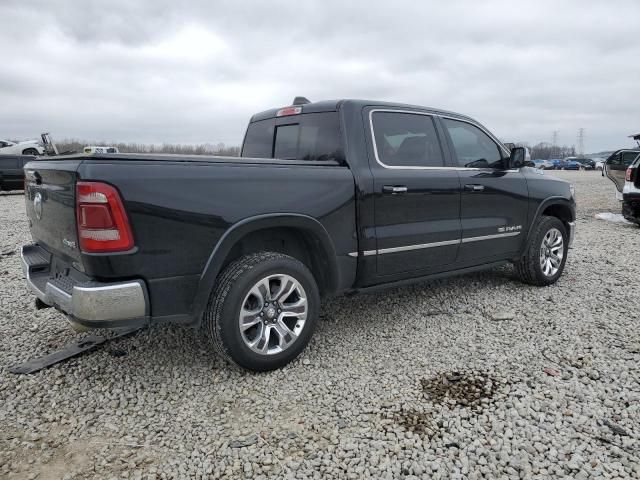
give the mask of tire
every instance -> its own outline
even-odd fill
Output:
[[[534,227],[524,254],[519,261],[515,263],[516,273],[521,281],[532,285],[543,286],[554,284],[563,273],[567,257],[569,236],[563,222],[556,217],[542,216]],[[551,242],[555,231],[560,238],[561,242],[560,247],[553,247],[549,249],[547,245],[554,245],[558,242]],[[562,257],[558,260],[558,252],[562,252]],[[552,255],[555,250],[556,256]]]
[[[22,153],[24,155],[35,155],[35,156],[39,155],[39,153],[37,149],[33,148],[27,148],[29,149],[25,149]]]
[[[318,286],[310,270],[300,261],[290,256],[274,252],[259,252],[242,257],[230,263],[221,274],[211,295],[203,320],[204,331],[216,350],[228,361],[248,370],[265,371],[277,369],[287,364],[297,357],[307,345],[314,331],[319,314],[320,298]],[[242,321],[251,326],[241,331]],[[292,292],[280,295],[280,290]],[[267,284],[270,292],[264,294]]]

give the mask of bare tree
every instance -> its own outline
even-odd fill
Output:
[[[83,148],[88,145],[103,146],[114,146],[118,148],[121,153],[162,153],[173,154],[196,155],[240,156],[240,146],[228,146],[223,143],[213,144],[209,143],[197,145],[172,144],[164,143],[162,145],[135,143],[111,142],[99,141],[99,142],[74,139],[65,139],[58,141],[56,143],[60,152],[82,152]]]

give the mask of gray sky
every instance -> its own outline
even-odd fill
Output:
[[[46,129],[56,138],[159,143],[240,143],[250,114],[290,103],[297,94],[315,100],[350,97],[395,101],[444,108],[473,116],[504,140],[537,142],[551,140],[553,130],[559,130],[559,144],[575,145],[578,127],[586,128],[585,151],[590,152],[633,145],[627,135],[640,131],[640,61],[640,1],[437,1],[427,2],[381,1],[281,1],[69,0],[1,0],[0,5],[0,138],[36,137]]]

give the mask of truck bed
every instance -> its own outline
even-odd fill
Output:
[[[126,153],[112,154],[97,153],[89,155],[81,154],[75,154],[56,156],[54,161],[60,160],[85,161],[91,162],[100,161],[112,162],[117,161],[162,162],[187,163],[214,163],[266,165],[275,165],[292,166],[296,165],[313,166],[344,166],[341,163],[334,160],[315,161],[258,158],[225,156],[203,155],[162,154],[156,153]]]
[[[142,154],[61,155],[54,160],[29,162],[25,167],[28,182],[25,197],[27,213],[31,221],[33,240],[60,261],[55,266],[62,277],[69,267],[78,269],[85,275],[101,281],[141,279],[149,286],[152,318],[169,318],[190,311],[202,276],[219,241],[232,228],[251,218],[266,218],[295,212],[296,216],[314,219],[336,241],[334,254],[355,266],[355,261],[347,255],[357,249],[355,193],[354,179],[349,168],[334,161],[311,161],[205,156]],[[119,192],[128,215],[135,241],[135,250],[111,255],[81,253],[78,247],[75,211],[75,183],[79,181],[100,181],[114,186]],[[34,207],[38,193],[41,211],[39,219]],[[354,278],[344,278],[343,283],[350,286]]]

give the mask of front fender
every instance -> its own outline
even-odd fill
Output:
[[[535,226],[545,210],[551,206],[558,205],[567,208],[570,213],[570,220],[571,222],[575,221],[575,202],[561,196],[554,196],[544,199],[538,206],[528,229],[527,236],[523,245],[522,252],[523,254],[528,245]]]

